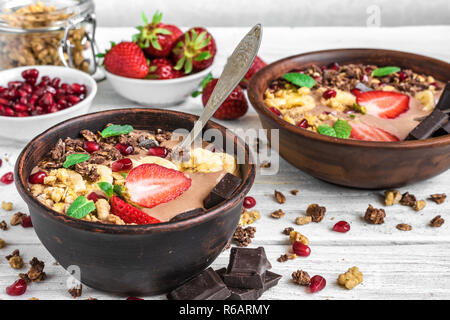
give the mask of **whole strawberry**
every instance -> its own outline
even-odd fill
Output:
[[[169,79],[173,79],[178,78],[184,76],[184,74],[182,71],[176,70],[174,68],[171,61],[165,58],[158,58],[160,59],[155,59],[151,61],[149,69],[149,73],[147,77],[149,79],[156,79],[160,80]]]
[[[183,34],[181,30],[174,25],[170,25],[161,23],[162,13],[157,11],[154,15],[150,24],[145,14],[142,14],[144,25],[136,28],[141,32],[133,36],[133,41],[138,43],[141,48],[150,56],[157,57],[167,57],[170,53],[176,40]]]
[[[267,65],[259,56],[256,56],[250,68],[240,83],[240,84],[243,88],[247,88],[249,82],[253,75],[258,71]]]
[[[238,85],[227,98],[214,114],[213,117],[224,120],[231,120],[236,119],[242,116],[247,112],[248,108],[248,104],[243,91],[241,87]],[[202,102],[205,107],[219,79],[213,79],[205,84],[203,88],[202,97]]]
[[[120,76],[131,78],[136,78],[140,79],[146,77],[149,71],[149,67],[145,56],[143,52],[135,42],[122,42],[118,44],[112,43],[112,48],[103,55],[99,55],[104,57],[104,65],[107,71]]]
[[[211,34],[205,29],[200,27],[196,27],[190,29],[178,39],[172,51],[172,59],[175,63],[175,70],[183,70],[187,75],[193,71],[199,71],[207,68],[212,64],[216,53],[216,46],[215,41]]]

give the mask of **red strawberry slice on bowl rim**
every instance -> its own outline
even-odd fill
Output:
[[[370,126],[359,121],[349,121],[348,123],[351,125],[352,129],[350,136],[351,139],[366,141],[374,141],[391,142],[400,141],[400,139],[394,135],[389,133],[382,129],[376,127]]]
[[[387,91],[382,91],[377,90],[360,93],[356,96],[357,104],[365,107],[367,114],[379,117],[385,119],[394,119],[401,115],[409,110],[409,103],[410,99],[409,96],[397,92]]]
[[[162,203],[165,203],[176,198],[186,191],[191,185],[191,179],[181,172],[173,169],[169,169],[156,164],[143,164],[136,167],[129,172],[126,181],[126,187],[132,201],[143,207],[150,208],[154,207]]]

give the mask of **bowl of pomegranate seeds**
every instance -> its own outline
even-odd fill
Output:
[[[405,52],[377,49],[336,49],[301,54],[276,61],[255,74],[250,81],[248,91],[249,99],[257,112],[264,128],[279,130],[279,154],[300,169],[320,179],[345,186],[375,189],[397,187],[430,178],[450,168],[450,125],[448,111],[450,96],[450,64],[432,58]]]
[[[74,69],[55,66],[30,66],[5,70],[0,72],[0,136],[12,139],[26,141],[52,126],[62,121],[87,112],[97,91],[97,86],[95,81],[92,77],[85,73]]]
[[[161,107],[175,105],[183,101],[198,88],[201,82],[210,71],[216,54],[216,44],[212,35],[204,27],[194,27],[184,32],[175,25],[161,23],[162,13],[156,12],[150,21],[143,14],[143,24],[137,27],[139,33],[133,36],[132,41],[124,41],[117,44],[113,43],[111,48],[101,55],[104,59],[103,63],[109,81],[118,94],[130,100],[146,105]]]

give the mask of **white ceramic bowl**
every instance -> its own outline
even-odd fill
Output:
[[[211,65],[210,67],[199,72],[181,78],[162,80],[138,79],[128,78],[112,74],[106,70],[105,71],[108,80],[116,92],[127,99],[138,103],[152,107],[165,107],[177,105],[185,100],[196,90],[197,90],[201,82],[211,70]]]
[[[0,136],[6,138],[22,141],[28,141],[49,128],[63,121],[73,117],[87,113],[97,92],[97,85],[94,79],[86,73],[70,68],[55,66],[27,66],[0,71],[0,86],[7,86],[8,81],[23,80],[21,74],[25,69],[36,68],[39,72],[39,79],[45,75],[52,78],[57,77],[61,78],[61,83],[67,83],[71,84],[75,82],[86,85],[87,89],[87,95],[85,99],[73,106],[63,110],[54,113],[42,115],[26,117],[12,117],[0,116]]]

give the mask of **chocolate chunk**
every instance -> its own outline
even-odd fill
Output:
[[[240,248],[232,247],[230,255],[230,261],[226,272],[223,276],[224,281],[229,287],[238,288],[259,289],[263,289],[265,280],[265,276],[266,270],[272,267],[268,261],[263,247],[259,247],[255,249],[247,248]]]
[[[450,110],[450,82],[448,82],[445,87],[436,106],[436,109],[438,109],[442,111]]]
[[[448,120],[449,116],[438,109],[434,109],[434,111],[419,124],[408,136],[405,140],[419,140],[428,138],[432,136],[434,132],[443,126]]]
[[[188,211],[184,212],[172,218],[169,222],[172,222],[184,220],[194,217],[198,216],[204,213],[204,211],[202,208],[198,208]]]
[[[241,183],[241,179],[233,174],[227,173],[213,189],[208,196],[204,199],[203,204],[204,204],[204,208],[208,209],[213,207],[222,202],[230,198],[233,193],[238,187]]]
[[[228,298],[231,293],[230,291],[223,282],[220,277],[212,268],[208,268],[201,273],[179,287],[175,289],[168,294],[168,299],[175,300],[224,300]]]

